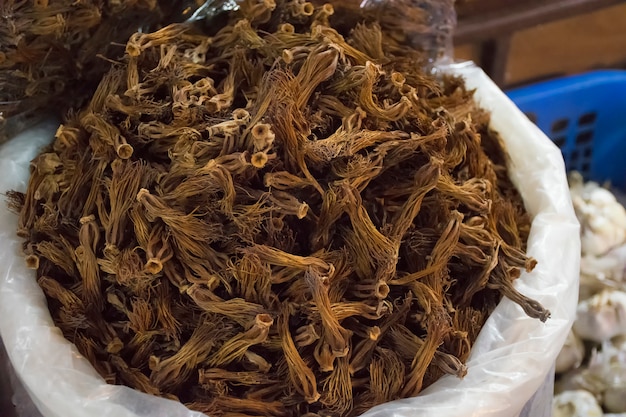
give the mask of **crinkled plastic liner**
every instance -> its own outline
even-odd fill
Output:
[[[185,20],[188,22],[193,22],[203,20],[209,20],[217,17],[221,13],[235,10],[239,7],[236,0],[207,0],[198,8],[194,1],[188,0],[187,3],[189,8],[196,9],[191,16]]]
[[[543,384],[564,341],[575,316],[580,255],[579,228],[571,204],[561,153],[540,130],[531,123],[481,70],[469,64],[452,66],[448,70],[464,76],[470,88],[476,88],[476,96],[481,105],[492,112],[492,127],[500,132],[510,153],[510,176],[518,188],[533,219],[527,252],[538,260],[538,266],[531,274],[523,273],[516,285],[521,292],[539,301],[553,313],[546,323],[527,317],[519,306],[507,299],[501,302],[487,321],[474,346],[468,364],[468,375],[462,380],[452,376],[445,376],[416,397],[377,406],[364,415],[371,417],[510,417],[519,415],[524,406]],[[0,249],[4,260],[0,264],[0,332],[17,373],[45,417],[199,417],[203,414],[188,410],[180,403],[147,395],[126,387],[107,385],[91,366],[62,335],[52,322],[43,293],[36,282],[34,272],[26,268],[20,250],[21,240],[15,235],[16,217],[2,204],[0,208]],[[56,126],[51,122],[28,131],[29,138],[17,137],[0,148],[0,191],[26,189],[30,161],[52,137]]]

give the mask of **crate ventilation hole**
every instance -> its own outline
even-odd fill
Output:
[[[588,112],[579,117],[576,124],[573,129],[569,129],[571,120],[566,118],[555,120],[551,126],[548,135],[552,140],[561,150],[568,170],[575,170],[581,172],[584,177],[588,177],[591,170],[591,162],[593,154],[593,148],[594,128],[597,116],[595,112]],[[526,115],[533,123],[537,123],[539,117],[534,113],[527,113]]]

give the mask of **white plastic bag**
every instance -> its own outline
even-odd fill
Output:
[[[502,301],[487,321],[474,346],[468,364],[468,375],[462,380],[446,375],[415,398],[401,400],[375,407],[364,415],[370,417],[474,417],[510,417],[519,415],[523,407],[544,382],[575,318],[580,254],[579,228],[572,207],[561,153],[540,130],[531,123],[482,71],[472,65],[464,64],[448,69],[466,77],[468,88],[476,88],[476,96],[482,106],[492,112],[492,127],[501,133],[511,157],[510,168],[511,178],[520,191],[533,221],[528,246],[528,254],[538,260],[538,267],[531,274],[523,273],[515,285],[524,294],[539,301],[553,313],[546,323],[527,317],[520,307],[508,299]],[[16,216],[0,204],[0,251],[4,259],[0,263],[0,332],[17,373],[45,417],[201,417],[200,413],[189,411],[180,403],[147,395],[126,387],[107,385],[90,365],[53,325],[43,293],[37,285],[34,272],[26,269],[20,250],[20,239],[15,236]],[[25,190],[30,159],[52,138],[56,125],[49,123],[27,133],[31,138],[19,137],[0,148],[0,192],[12,189]]]

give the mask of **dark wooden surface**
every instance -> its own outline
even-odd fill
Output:
[[[496,83],[502,86],[506,85],[506,75],[511,49],[511,39],[518,32],[553,22],[560,21],[576,16],[582,16],[620,4],[626,4],[626,0],[457,0],[458,25],[455,34],[455,45],[474,45],[477,50],[478,63]]]
[[[43,417],[34,404],[12,368],[2,341],[0,339],[0,417]]]
[[[15,411],[11,401],[12,394],[11,383],[10,384],[11,379],[9,371],[9,361],[2,341],[0,339],[0,416],[5,417],[15,417]]]
[[[540,1],[542,0],[457,0],[455,4],[459,18],[463,18],[485,13],[489,13],[523,3],[527,3]]]
[[[455,35],[456,43],[462,43],[483,40],[502,36],[523,29],[544,23],[590,12],[625,2],[622,0],[521,0],[514,2],[507,0],[502,0],[499,5],[490,0],[486,0],[482,6],[478,0],[473,6],[470,2],[459,6],[459,23]]]

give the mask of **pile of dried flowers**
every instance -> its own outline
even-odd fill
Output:
[[[530,226],[522,201],[507,176],[505,152],[496,134],[488,130],[489,115],[479,108],[458,77],[437,78],[421,69],[423,55],[397,41],[375,23],[360,23],[341,33],[331,27],[332,5],[315,6],[305,1],[245,0],[218,34],[209,37],[183,25],[171,25],[153,33],[136,33],[126,45],[126,55],[103,79],[89,105],[74,114],[58,129],[54,143],[33,161],[27,194],[11,193],[12,207],[20,211],[19,234],[24,237],[27,262],[36,271],[56,324],[107,381],[182,401],[190,408],[218,416],[356,415],[380,403],[416,394],[445,374],[464,375],[468,353],[483,323],[503,295],[517,302],[529,315],[546,321],[550,313],[512,288],[521,269],[532,270],[536,262],[523,253]]]

